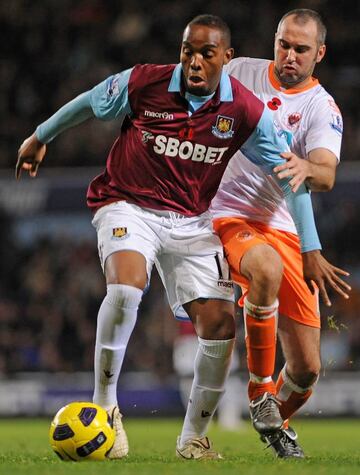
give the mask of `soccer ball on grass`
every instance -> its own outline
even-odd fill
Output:
[[[62,460],[72,461],[93,460],[99,461],[106,459],[108,453],[111,449],[114,443],[115,437],[115,432],[112,426],[112,422],[105,409],[95,404],[88,402],[73,402],[60,409],[55,416],[51,424],[49,436],[51,447]]]

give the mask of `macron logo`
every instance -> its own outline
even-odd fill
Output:
[[[146,109],[144,113],[145,117],[149,117],[162,119],[169,120],[174,120],[174,115],[167,112],[156,112],[147,110]]]

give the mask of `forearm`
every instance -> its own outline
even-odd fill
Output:
[[[333,168],[322,164],[312,163],[309,159],[308,164],[308,173],[307,177],[305,181],[307,187],[313,191],[320,192],[324,192],[329,191],[333,188],[335,181],[335,177],[334,173]]]
[[[338,160],[337,156],[331,151],[325,148],[318,147],[310,151],[308,155],[308,159],[302,162],[308,165],[306,180],[305,180],[307,187],[313,191],[322,191],[322,192],[331,190],[334,185]]]
[[[315,250],[321,249],[320,241],[317,233],[310,195],[305,186],[301,185],[298,191],[293,192],[287,180],[280,180],[279,183],[284,193],[284,195],[288,209],[292,217],[300,239],[301,251],[303,253]]]
[[[93,109],[92,109],[90,101],[90,92],[88,91],[78,96],[58,110],[56,113],[47,120],[38,126],[35,133],[38,140],[42,143],[47,144],[63,131],[67,129],[83,122],[89,118],[94,117]]]

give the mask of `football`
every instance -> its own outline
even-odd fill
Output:
[[[95,404],[88,402],[74,402],[65,406],[58,411],[51,423],[49,435],[50,443],[51,447],[62,460],[71,461],[94,460],[98,461],[105,460],[114,443],[115,437],[115,432],[112,426],[112,422],[105,409]]]

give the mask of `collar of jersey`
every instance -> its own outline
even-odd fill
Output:
[[[274,62],[269,62],[268,74],[271,85],[277,90],[280,91],[285,94],[295,94],[303,92],[312,88],[318,85],[320,83],[319,82],[316,78],[312,77],[310,83],[305,86],[301,88],[292,88],[286,89],[281,86],[281,84],[277,78],[274,71]]]
[[[228,74],[223,70],[220,80],[220,102],[233,102],[233,95],[232,91],[231,82]],[[179,62],[176,66],[173,72],[171,80],[168,89],[169,92],[181,92],[182,65]]]

